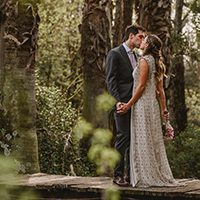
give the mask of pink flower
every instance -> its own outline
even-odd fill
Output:
[[[174,138],[174,130],[169,121],[167,121],[165,125],[165,137],[166,135],[167,139],[171,139],[170,140]]]

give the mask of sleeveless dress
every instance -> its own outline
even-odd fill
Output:
[[[130,153],[130,179],[132,187],[139,187],[162,186],[173,186],[178,184],[173,177],[168,161],[164,144],[162,131],[161,124],[161,120],[159,104],[156,95],[155,65],[154,57],[150,55],[147,55],[142,57],[147,61],[149,69],[148,79],[147,80],[146,87],[142,95],[135,104],[132,108],[131,113],[131,130]],[[139,69],[137,66],[133,72],[134,81],[133,94],[139,80]]]

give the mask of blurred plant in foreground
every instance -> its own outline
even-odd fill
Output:
[[[38,197],[34,192],[27,190],[22,190],[18,184],[16,184],[20,182],[20,175],[17,174],[16,164],[13,159],[12,161],[11,159],[4,156],[1,156],[0,159],[0,199],[3,200],[10,200],[14,199],[21,200],[37,200],[38,198]]]
[[[80,140],[85,137],[89,138],[88,144],[89,142],[90,146],[88,153],[88,156],[90,160],[96,164],[97,170],[97,174],[101,175],[110,174],[113,170],[117,161],[118,161],[120,156],[119,154],[115,149],[111,148],[112,132],[108,129],[98,128],[94,128],[92,124],[88,122],[84,119],[80,119],[75,128],[74,129],[76,139]],[[96,114],[98,118],[101,115],[108,113],[111,108],[115,102],[113,98],[107,94],[103,94],[99,96],[98,96],[96,101],[97,103],[97,110],[100,112]],[[117,200],[120,198],[120,194],[116,187],[112,187],[108,188],[103,195],[103,198],[107,200]]]

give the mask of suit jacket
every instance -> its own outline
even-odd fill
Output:
[[[106,63],[106,82],[109,93],[119,102],[128,102],[131,97],[132,97],[133,79],[132,72],[133,72],[133,68],[130,61],[129,57],[123,45],[122,45],[110,50],[107,56]]]

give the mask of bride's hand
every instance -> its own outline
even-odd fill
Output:
[[[122,105],[121,105],[120,109],[117,110],[117,113],[122,114],[126,113],[130,108],[131,106],[129,104],[125,103]]]
[[[163,120],[164,122],[169,121],[169,112],[166,110],[165,110],[162,115]]]

